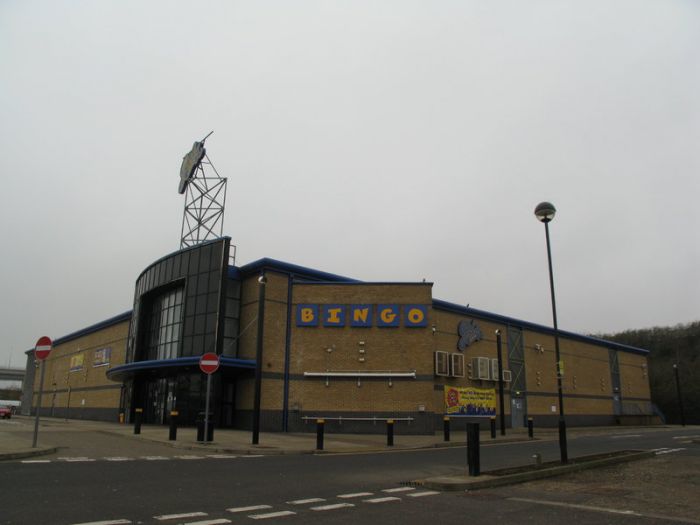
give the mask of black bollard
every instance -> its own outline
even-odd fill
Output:
[[[136,408],[135,410],[134,425],[134,434],[138,435],[139,434],[141,433],[141,429],[142,419],[143,409],[141,408]]]
[[[316,419],[317,426],[316,433],[316,450],[323,450],[324,446],[324,433],[325,419]]]
[[[534,436],[534,432],[533,428],[534,424],[533,422],[533,418],[529,417],[528,420],[527,425],[528,423],[528,435],[531,440]]]
[[[387,446],[394,446],[394,420],[392,419],[388,419],[386,423],[387,423]]]
[[[494,439],[496,438],[496,418],[491,416],[490,421],[490,426],[491,438]]]
[[[469,476],[480,476],[480,466],[479,423],[467,423],[467,455]]]
[[[170,441],[176,441],[177,437],[177,416],[180,414],[176,411],[171,411],[170,414],[169,438]]]
[[[444,439],[445,443],[450,441],[450,419],[448,416],[444,416],[443,421]]]

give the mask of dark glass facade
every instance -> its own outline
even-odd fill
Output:
[[[189,361],[184,366],[177,360],[210,352],[236,357],[238,324],[240,305],[240,282],[228,276],[228,257],[230,242],[229,238],[221,238],[179,251],[162,258],[148,267],[136,280],[134,306],[127,346],[127,363],[152,362],[153,366],[146,366],[126,382],[122,403],[123,409],[132,414],[135,408],[143,408],[145,423],[165,423],[172,410],[178,410],[180,422],[193,424],[197,416],[204,409],[205,385],[201,371]],[[226,403],[227,392],[236,390],[229,385],[235,382],[235,373],[217,374],[213,377],[212,406],[216,407],[215,419],[224,423],[234,418],[225,410],[233,410],[233,402]]]

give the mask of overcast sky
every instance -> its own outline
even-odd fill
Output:
[[[181,159],[194,142],[214,130],[206,144],[210,159],[229,183],[224,231],[238,247],[238,265],[266,256],[368,281],[433,281],[433,297],[551,326],[544,227],[532,215],[537,202],[549,199],[558,209],[551,231],[560,328],[588,334],[699,320],[700,316],[700,2],[691,0],[469,1],[301,1],[189,2],[1,0],[0,5],[0,167],[3,180],[0,216],[3,234],[0,262],[0,365],[24,366],[24,354],[42,334],[57,338],[132,308],[134,279],[148,264],[179,247],[184,199],[177,192]]]

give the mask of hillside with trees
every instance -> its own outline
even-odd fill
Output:
[[[682,421],[673,364],[677,364],[681,389],[683,408],[686,424],[700,424],[700,321],[688,324],[677,325],[673,327],[656,327],[648,329],[629,330],[616,334],[601,334],[596,337],[650,350],[649,359],[649,374],[652,400],[665,416],[667,423],[678,424]]]

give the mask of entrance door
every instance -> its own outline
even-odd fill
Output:
[[[524,422],[525,418],[524,398],[511,397],[511,427],[516,428],[522,426]]]

